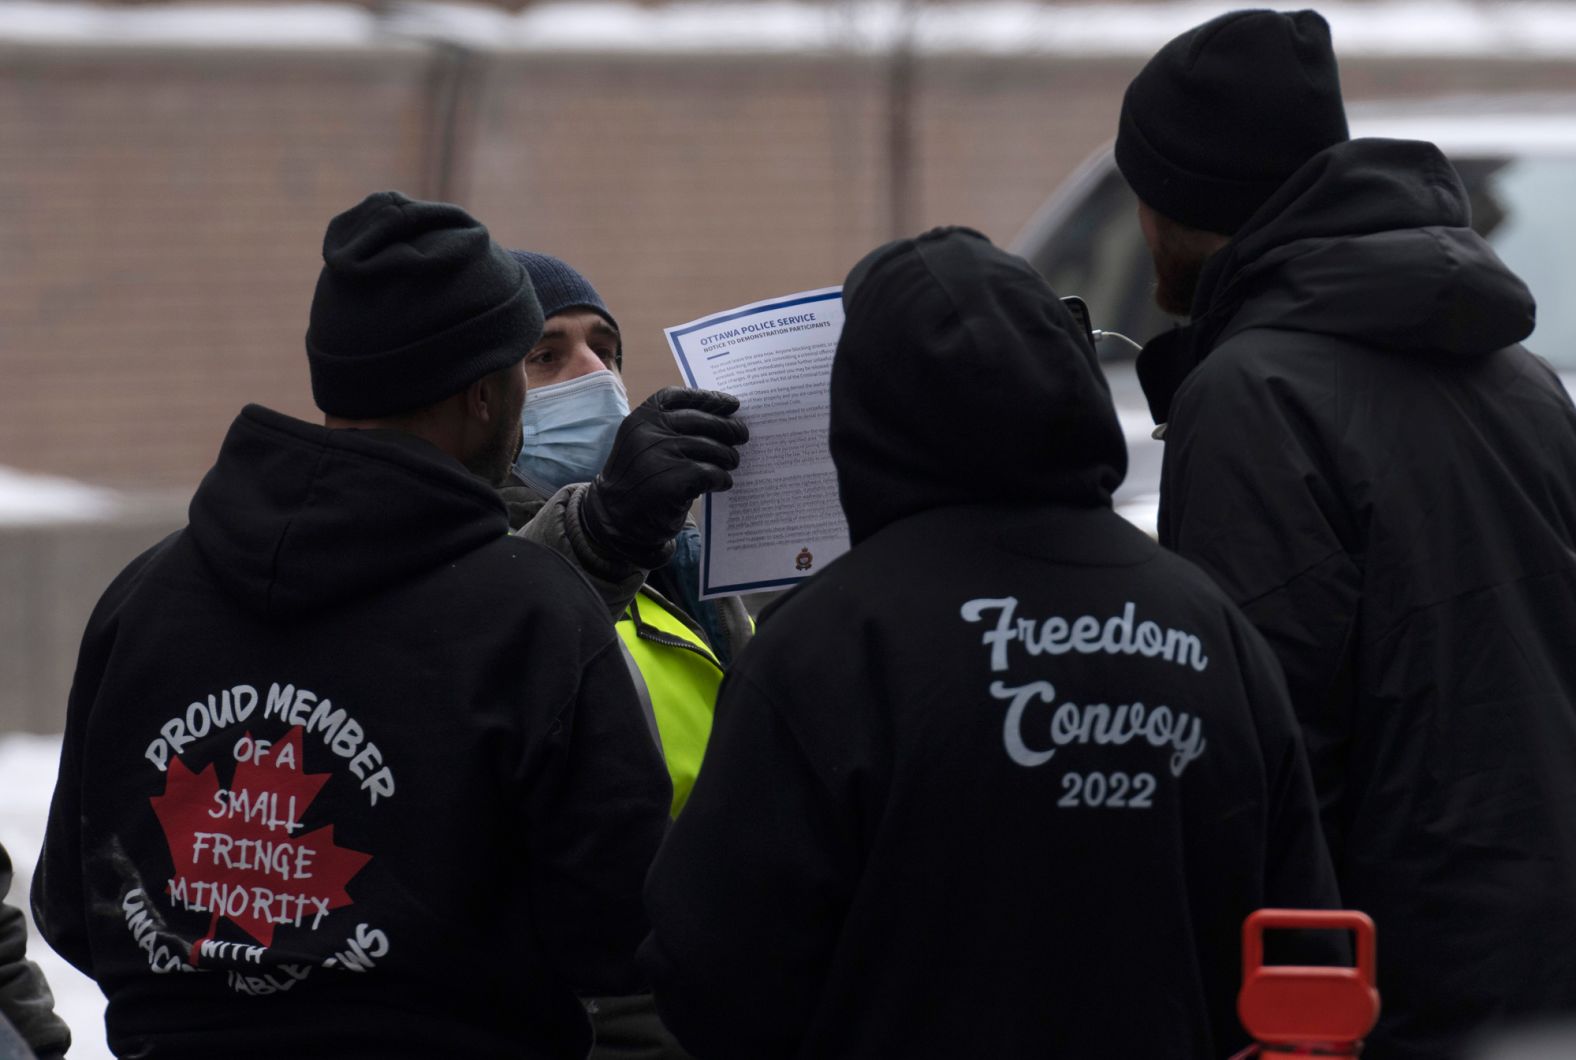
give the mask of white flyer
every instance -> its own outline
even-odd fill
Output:
[[[827,447],[831,365],[844,320],[840,288],[832,287],[771,299],[718,313],[664,331],[687,386],[729,392],[741,401],[739,416],[751,431],[729,491],[704,496],[701,524],[702,545],[700,596],[706,598],[788,588],[826,566],[849,548],[847,525],[839,503],[835,473]]]

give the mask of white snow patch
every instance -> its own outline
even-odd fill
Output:
[[[0,4],[0,39],[25,43],[118,46],[161,45],[204,47],[319,48],[363,46],[378,38],[377,19],[365,9],[349,5],[301,3],[265,7],[252,4],[126,7],[42,0],[3,0]]]
[[[112,491],[63,478],[25,473],[11,468],[0,467],[0,526],[60,522],[76,522],[100,520],[114,513],[120,505],[119,495]]]
[[[348,4],[212,5],[112,7],[89,3],[0,0],[0,40],[108,45],[170,44],[203,47],[349,47],[440,40],[485,50],[707,54],[711,53],[882,52],[907,39],[923,54],[980,53],[997,55],[1138,56],[1149,54],[1170,38],[1213,15],[1241,6],[1240,0],[1191,0],[1114,5],[996,0],[926,3],[876,0],[812,3],[795,0],[688,0],[650,5],[624,0],[550,0],[515,13],[475,3],[397,2],[375,12]],[[1566,0],[1370,0],[1331,0],[1318,6],[1331,23],[1337,50],[1342,55],[1539,59],[1576,56],[1576,4]]]
[[[105,1000],[95,983],[59,957],[41,939],[28,911],[31,881],[44,834],[49,802],[53,791],[61,743],[60,736],[0,735],[0,839],[13,861],[16,876],[6,902],[28,913],[27,956],[41,967],[54,994],[57,1014],[66,1021],[73,1034],[71,1060],[111,1060],[103,1023]]]
[[[810,4],[773,0],[756,3],[678,2],[651,7],[605,0],[596,3],[550,2],[527,9],[493,39],[502,45],[534,50],[704,51],[884,51],[906,37],[924,54],[975,53],[1006,55],[1115,56],[1148,55],[1179,33],[1215,15],[1243,6],[1238,0],[1110,5],[991,0],[971,3],[904,4],[893,0]],[[1576,5],[1556,1],[1490,4],[1445,0],[1343,0],[1318,7],[1330,21],[1337,50],[1342,55],[1500,57],[1534,58],[1576,55]]]

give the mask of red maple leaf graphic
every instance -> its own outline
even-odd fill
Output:
[[[168,892],[174,906],[212,914],[206,939],[212,939],[222,916],[264,946],[271,946],[277,926],[314,928],[330,911],[353,903],[344,887],[372,856],[335,845],[332,823],[301,835],[300,820],[332,774],[304,774],[300,725],[273,746],[247,735],[238,746],[252,749],[250,758],[237,764],[229,789],[221,788],[214,763],[195,774],[176,756],[170,760],[164,793],[149,800],[166,836],[175,870]],[[204,939],[191,949],[194,966]]]

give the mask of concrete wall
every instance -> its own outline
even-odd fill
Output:
[[[190,494],[240,405],[255,400],[301,417],[313,415],[301,342],[327,218],[382,186],[464,203],[506,244],[561,253],[599,285],[624,326],[632,397],[677,380],[660,329],[733,304],[839,281],[856,258],[890,235],[896,195],[908,229],[963,222],[1006,242],[1062,177],[1112,133],[1122,89],[1141,60],[948,57],[919,62],[899,166],[893,166],[892,101],[886,60],[857,55],[755,56],[465,55],[406,43],[344,51],[214,50],[0,45],[0,465],[62,474],[123,488]],[[177,504],[108,527],[0,530],[0,729],[58,730],[79,630],[98,592],[124,561],[181,521]],[[1576,63],[1359,60],[1342,64],[1350,99],[1482,90],[1576,89]]]
[[[301,343],[324,223],[331,212],[383,183],[410,185],[420,157],[425,51],[414,49],[307,55],[12,47],[0,52],[0,307],[0,346],[6,385],[0,401],[0,464],[124,485],[190,485],[201,475],[227,422],[244,401],[259,401],[304,414],[309,408]]]

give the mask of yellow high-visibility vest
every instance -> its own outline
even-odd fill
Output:
[[[637,666],[646,687],[674,790],[670,813],[675,819],[685,804],[700,769],[711,729],[717,695],[723,676],[723,667],[697,627],[658,596],[643,587],[617,622],[616,629]]]

